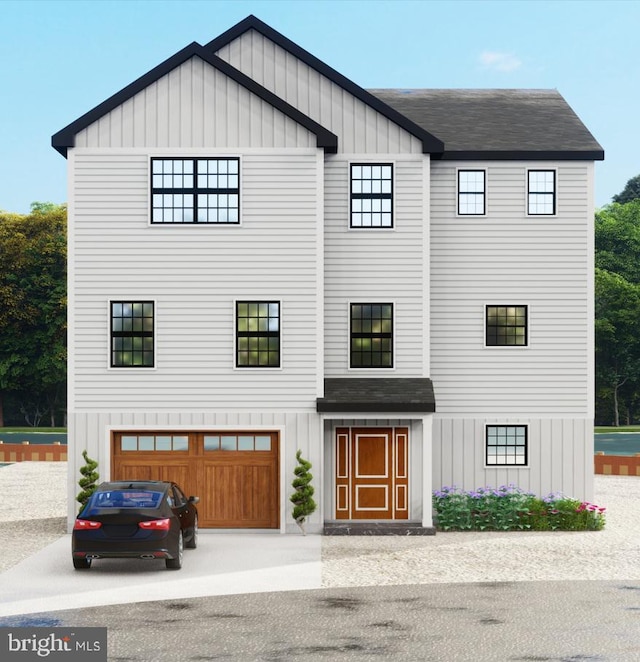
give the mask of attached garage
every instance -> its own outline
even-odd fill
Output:
[[[147,480],[168,480],[177,482],[187,494],[200,497],[198,508],[201,528],[279,528],[279,432],[251,431],[214,431],[126,431],[113,433],[112,480],[142,479]]]

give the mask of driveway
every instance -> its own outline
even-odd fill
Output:
[[[127,603],[207,596],[321,588],[321,536],[207,533],[201,530],[197,550],[186,550],[183,568],[178,571],[167,571],[163,560],[97,560],[88,571],[74,571],[71,560],[71,535],[66,535],[0,575],[0,617],[4,616]]]

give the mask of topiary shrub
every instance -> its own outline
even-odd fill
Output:
[[[292,516],[302,531],[303,535],[306,535],[305,524],[307,517],[316,511],[316,504],[312,497],[314,493],[314,489],[310,483],[313,477],[309,470],[313,464],[302,458],[301,450],[298,450],[296,456],[299,465],[293,470],[296,477],[292,482],[295,492],[290,496],[290,500],[294,505]]]
[[[78,494],[76,499],[80,504],[80,508],[84,507],[91,496],[97,487],[97,482],[99,478],[99,473],[95,471],[99,463],[89,457],[85,449],[82,454],[86,464],[79,469],[80,473],[82,474],[82,478],[78,481],[78,485],[83,489]]]

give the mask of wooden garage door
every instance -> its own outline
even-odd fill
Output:
[[[279,528],[279,483],[278,432],[228,431],[186,432],[132,432],[113,433],[113,480],[172,480],[179,484],[187,494],[201,497],[198,507],[200,527],[235,528]]]

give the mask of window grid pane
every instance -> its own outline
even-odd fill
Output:
[[[486,306],[486,346],[526,346],[528,342],[527,325],[528,327],[528,315],[527,306]]]
[[[350,226],[354,228],[393,228],[393,214],[392,210],[393,190],[393,164],[351,164],[351,199]]]
[[[484,170],[462,170],[458,172],[458,215],[485,215],[485,183],[486,175]]]
[[[556,212],[555,180],[556,174],[554,170],[530,170],[528,173],[528,200],[527,202],[528,214],[533,215],[554,215]]]
[[[236,367],[280,368],[280,306],[279,302],[268,301],[264,302],[250,302],[245,301],[236,303]]]
[[[352,303],[350,314],[351,319],[350,358],[350,368],[393,368],[393,303]]]
[[[187,435],[177,435],[163,434],[155,435],[151,434],[149,435],[123,435],[120,439],[120,447],[121,451],[147,451],[151,452],[166,451],[188,451],[189,439]]]
[[[528,460],[528,449],[527,426],[523,425],[519,426],[486,426],[486,465],[509,466],[527,466]]]
[[[271,452],[271,435],[243,433],[237,435],[233,434],[215,435],[205,435],[204,440],[204,447],[205,451],[220,451],[225,452],[234,451],[247,452],[263,451]]]
[[[146,368],[154,366],[154,303],[149,301],[142,302],[111,302],[111,367],[139,367]]]
[[[228,158],[177,159],[152,159],[151,167],[152,223],[194,223],[217,224],[239,224],[239,157]]]

